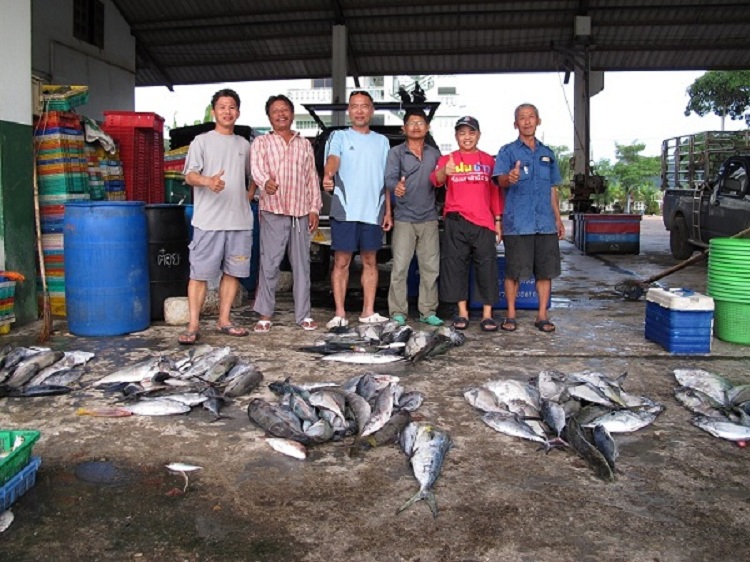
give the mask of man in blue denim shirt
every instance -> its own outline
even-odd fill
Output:
[[[548,319],[548,304],[551,293],[552,279],[558,277],[561,271],[560,262],[559,239],[563,239],[565,231],[560,215],[556,186],[560,183],[561,179],[555,156],[552,150],[535,138],[536,129],[541,122],[537,108],[531,104],[522,104],[515,109],[514,128],[520,132],[517,140],[502,147],[497,156],[493,176],[500,187],[505,189],[505,204],[503,216],[503,234],[506,256],[504,287],[508,304],[507,315],[500,327],[507,331],[516,331],[516,298],[521,280],[534,276],[539,302],[538,311],[534,326],[542,332],[552,333],[556,326]]]

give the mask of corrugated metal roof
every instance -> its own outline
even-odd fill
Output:
[[[331,76],[332,28],[339,23],[347,26],[349,71],[351,75],[432,74],[540,71],[557,71],[587,45],[592,70],[665,70],[750,68],[750,2],[744,0],[554,0],[445,2],[425,0],[411,6],[401,0],[112,0],[130,25],[138,47],[136,82],[138,86],[167,85]],[[574,38],[574,24],[577,14],[591,17],[591,35],[586,42]]]

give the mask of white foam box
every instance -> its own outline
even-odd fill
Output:
[[[713,325],[714,302],[712,298],[688,289],[680,288],[666,290],[664,289],[652,288],[647,291],[646,301],[645,338],[659,344],[672,354],[710,354]]]

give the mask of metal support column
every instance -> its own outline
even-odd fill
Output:
[[[343,25],[334,25],[332,35],[332,103],[347,103],[346,92],[347,66],[347,28]],[[342,111],[333,111],[332,118],[332,126],[343,126],[345,123],[345,113]]]

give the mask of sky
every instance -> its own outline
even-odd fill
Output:
[[[704,72],[653,71],[649,72],[606,72],[604,79],[604,90],[591,98],[591,161],[605,158],[615,161],[615,144],[645,143],[644,156],[658,156],[663,139],[697,132],[721,129],[720,117],[712,115],[703,117],[683,115],[689,99],[685,90]],[[563,85],[563,75],[556,73],[527,74],[456,75],[456,85],[465,113],[475,116],[479,120],[482,131],[479,147],[494,155],[500,147],[518,136],[513,129],[513,110],[519,103],[530,102],[539,108],[542,123],[536,134],[545,144],[573,147],[573,78],[568,85]],[[257,127],[269,125],[263,109],[265,101],[270,95],[284,93],[291,88],[309,87],[309,80],[282,81],[176,86],[173,93],[163,87],[136,88],[136,111],[157,112],[170,124],[175,120],[180,127],[201,119],[213,93],[223,87],[231,87],[239,93],[242,103],[239,123]],[[745,122],[726,119],[726,130],[746,129]]]

